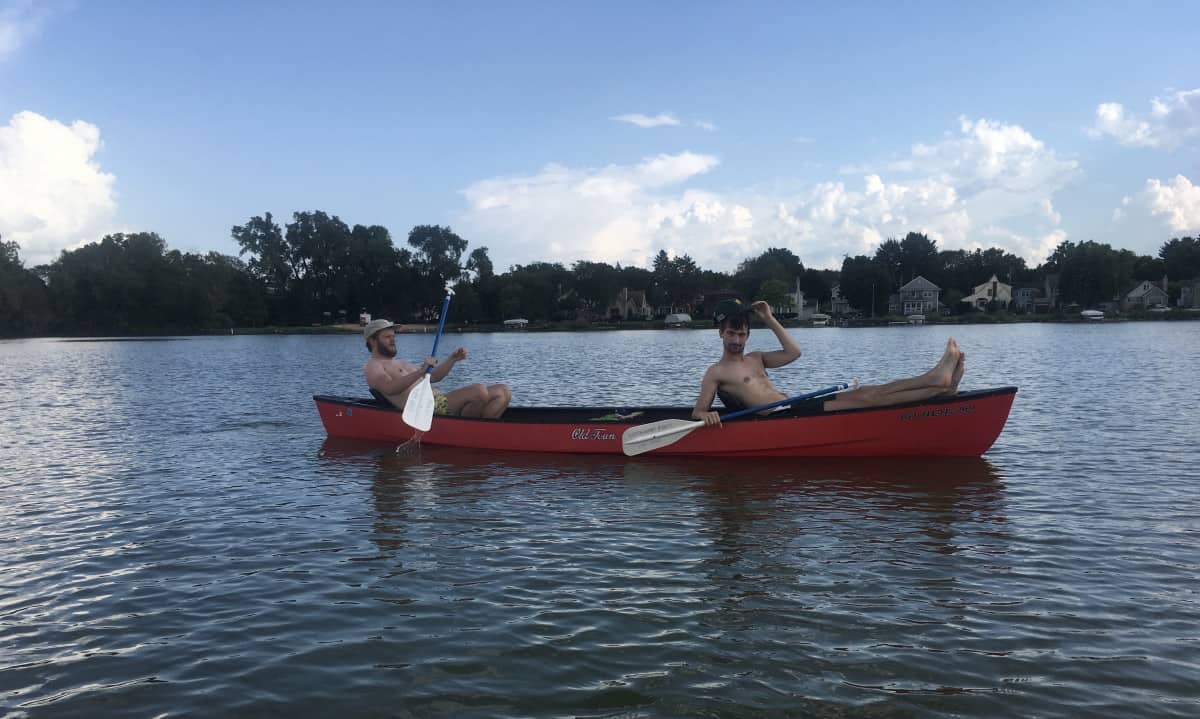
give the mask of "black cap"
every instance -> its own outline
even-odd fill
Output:
[[[752,308],[738,299],[727,299],[718,303],[714,310],[713,319],[715,326],[729,318],[750,313]]]

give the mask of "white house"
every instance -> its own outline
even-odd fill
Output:
[[[1166,307],[1168,303],[1168,294],[1164,288],[1167,283],[1165,276],[1163,282],[1163,288],[1149,280],[1143,280],[1125,294],[1122,300],[1122,306],[1126,309],[1149,309],[1155,307]]]
[[[995,302],[1007,308],[1012,301],[1012,286],[999,281],[994,273],[987,282],[974,287],[973,294],[963,298],[962,301],[981,309],[986,308],[991,302]]]
[[[835,283],[832,288],[830,307],[830,313],[833,315],[847,315],[851,310],[849,301],[842,296],[841,292],[840,283]]]
[[[800,287],[800,278],[796,277],[793,292],[789,293],[789,300],[790,306],[784,311],[789,312],[795,311],[798,319],[805,319],[806,299],[804,291]]]

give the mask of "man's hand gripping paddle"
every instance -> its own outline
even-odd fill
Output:
[[[431,428],[435,405],[435,399],[432,388],[430,377],[433,367],[426,367],[425,375],[410,393],[403,409],[402,418],[404,422],[418,431],[425,432]],[[448,290],[444,300],[434,341],[431,356],[436,357],[439,340],[443,330],[447,315],[452,293]]]
[[[634,456],[673,444],[691,432],[706,425],[703,421],[694,421],[669,419],[627,428],[621,437],[624,454]],[[722,421],[748,415],[810,399],[842,391],[849,387],[845,382],[821,390],[742,410],[721,415]]]

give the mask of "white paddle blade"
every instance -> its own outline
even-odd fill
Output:
[[[402,416],[404,422],[415,429],[425,432],[430,430],[434,413],[435,401],[429,376],[427,373],[418,384],[410,393],[405,403]]]
[[[624,454],[628,456],[634,456],[660,448],[674,443],[693,430],[704,425],[703,421],[693,421],[670,419],[628,428],[622,435],[622,445]]]

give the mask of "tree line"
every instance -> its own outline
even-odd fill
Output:
[[[214,252],[199,254],[169,249],[165,240],[154,232],[118,233],[61,254],[51,263],[26,269],[16,243],[0,239],[0,336],[186,333],[355,321],[360,309],[404,323],[436,320],[446,286],[455,290],[449,321],[490,325],[519,316],[535,322],[587,322],[608,319],[611,302],[624,289],[641,293],[655,312],[706,312],[705,297],[734,294],[784,307],[795,288],[827,307],[836,284],[852,307],[881,316],[886,314],[889,295],[918,275],[943,287],[943,302],[954,311],[973,311],[961,298],[993,274],[1015,287],[1041,287],[1047,274],[1057,275],[1061,301],[1089,305],[1110,300],[1140,280],[1200,278],[1200,240],[1185,236],[1164,242],[1156,258],[1092,242],[1063,242],[1036,268],[1004,250],[938,250],[935,242],[919,232],[883,241],[873,255],[845,257],[840,271],[808,268],[787,248],[773,248],[741,262],[733,273],[702,269],[688,254],[672,257],[660,250],[649,268],[580,260],[571,264],[536,262],[497,272],[484,245],[468,251],[468,241],[442,225],[417,225],[399,247],[384,226],[348,225],[334,214],[299,211],[282,227],[269,212],[233,227],[230,234],[241,250],[236,257]]]

